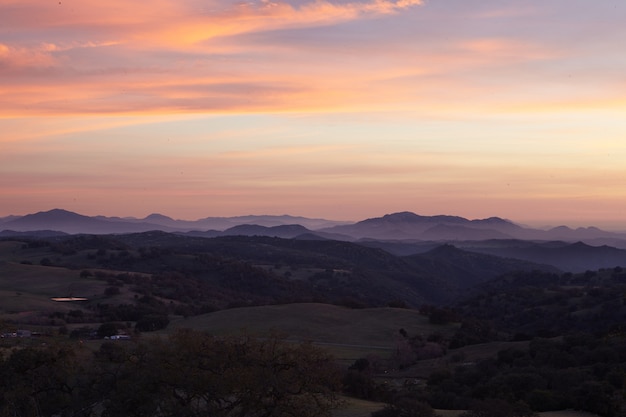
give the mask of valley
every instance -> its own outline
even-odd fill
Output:
[[[503,416],[522,416],[535,411],[547,416],[568,416],[567,408],[609,417],[621,415],[625,403],[619,398],[626,390],[626,328],[626,274],[621,266],[622,249],[576,242],[507,239],[467,240],[335,240],[309,234],[289,237],[258,235],[207,235],[154,230],[135,233],[109,234],[81,234],[21,232],[0,239],[0,332],[4,349],[34,349],[41,340],[97,352],[114,342],[138,347],[153,340],[174,340],[189,331],[229,340],[278,340],[286,346],[309,345],[329,355],[341,373],[340,393],[350,405],[333,411],[335,417],[361,415],[377,417],[415,407],[453,417],[486,407],[500,407]],[[238,228],[242,231],[266,232],[264,227]],[[38,337],[13,337],[19,330]],[[557,382],[566,377],[568,385]]]

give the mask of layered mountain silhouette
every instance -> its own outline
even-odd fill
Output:
[[[524,261],[465,251],[446,244],[442,245],[422,254],[405,257],[397,256],[377,248],[370,248],[357,243],[333,240],[286,239],[273,237],[232,235],[209,238],[155,231],[133,234],[98,236],[66,236],[53,241],[62,244],[63,250],[88,251],[111,248],[127,251],[127,256],[112,256],[80,260],[83,262],[98,262],[110,269],[152,273],[164,271],[184,271],[188,276],[209,280],[218,279],[220,284],[248,292],[246,296],[255,297],[254,292],[265,291],[276,296],[282,281],[297,285],[299,293],[305,300],[322,299],[338,302],[342,299],[357,300],[365,305],[383,305],[390,301],[401,300],[414,307],[427,303],[439,303],[448,302],[465,293],[467,289],[507,273],[526,271],[560,272],[555,267]],[[277,278],[272,284],[260,282],[269,277]],[[228,269],[234,273],[226,280],[223,275]],[[206,267],[218,269],[211,272],[206,271]],[[175,279],[182,280],[185,273]]]
[[[248,225],[248,231],[244,228],[238,232],[235,228],[232,234],[266,234],[266,229],[270,229],[269,234],[274,233],[272,227],[291,225],[301,226],[303,234],[314,228],[324,228],[342,224],[346,222],[321,219],[314,219],[286,215],[280,216],[249,216],[227,217],[209,217],[193,221],[183,220],[176,220],[164,215],[154,213],[142,219],[98,216],[91,217],[60,209],[53,209],[23,216],[11,216],[0,219],[0,230],[20,232],[30,231],[49,230],[73,234],[111,234],[134,233],[155,230],[172,232],[209,231],[224,231],[237,226]],[[285,231],[278,229],[281,234]]]
[[[377,218],[370,218],[351,225],[341,225],[326,229],[322,231],[344,234],[359,238],[366,238],[384,240],[416,239],[421,240],[479,240],[493,238],[529,237],[538,234],[536,230],[523,228],[510,221],[495,217],[486,219],[470,220],[462,217],[441,215],[433,216],[423,216],[408,212],[400,212]]]
[[[288,216],[246,216],[226,218],[206,218],[195,221],[178,220],[156,213],[142,219],[98,216],[91,217],[60,209],[0,219],[0,238],[29,236],[41,238],[47,237],[70,242],[72,237],[82,244],[88,239],[117,239],[137,248],[168,247],[183,251],[195,250],[234,259],[242,259],[274,265],[295,264],[327,270],[351,270],[351,278],[359,277],[359,286],[380,285],[379,276],[390,282],[385,298],[397,297],[408,288],[419,288],[411,297],[443,301],[447,292],[457,293],[507,272],[536,270],[581,272],[626,265],[626,242],[625,234],[604,231],[593,227],[574,229],[563,226],[547,230],[527,228],[498,217],[474,220],[456,216],[423,216],[408,212],[394,213],[349,224],[320,219],[311,219]],[[325,282],[324,273],[320,272],[319,279]],[[611,247],[597,242],[612,242]],[[64,234],[93,236],[64,236]]]
[[[529,241],[513,240],[515,241],[488,241],[459,243],[464,250],[503,257],[514,258],[542,264],[552,265],[564,271],[575,272],[600,269],[626,265],[626,250],[605,245],[599,246],[592,246],[580,241],[573,243],[558,241],[535,242]]]
[[[11,216],[0,219],[0,230],[8,230],[17,232],[47,230],[75,234],[87,234],[132,233],[154,230],[173,232],[202,232],[209,236],[226,235],[256,235],[294,238],[303,235],[340,240],[360,240],[364,239],[390,241],[416,240],[421,241],[469,241],[493,239],[558,240],[569,242],[582,241],[589,244],[608,244],[619,247],[626,246],[626,233],[609,232],[593,227],[572,229],[564,225],[547,230],[528,228],[498,217],[470,220],[462,217],[442,215],[424,216],[409,212],[394,213],[353,223],[321,219],[315,219],[285,215],[281,216],[257,215],[230,217],[208,217],[196,220],[176,220],[161,214],[154,213],[142,219],[98,216],[91,217],[60,209],[53,209],[23,216]]]
[[[504,257],[463,250],[449,244],[444,244],[422,254],[403,257],[405,261],[415,267],[425,275],[444,277],[450,288],[465,290],[512,271],[527,271],[538,270],[555,273],[560,272],[558,268],[547,264],[536,263],[532,261],[515,259],[511,257]]]
[[[417,240],[456,241],[495,239],[552,240],[578,241],[604,239],[626,239],[626,233],[619,233],[604,231],[594,227],[573,229],[563,226],[545,230],[524,227],[499,217],[471,220],[462,217],[441,215],[433,216],[422,216],[408,211],[386,215],[382,217],[368,219],[349,225],[340,225],[319,230],[320,231],[335,233],[351,236],[357,239],[396,240]]]
[[[73,234],[78,234],[82,233],[91,234],[130,233],[148,231],[157,229],[167,231],[174,231],[166,226],[144,222],[128,222],[121,219],[98,217],[91,217],[60,209],[54,209],[49,211],[30,214],[0,223],[0,229],[22,232],[27,231],[52,230]]]

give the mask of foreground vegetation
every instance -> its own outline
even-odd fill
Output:
[[[330,411],[338,406],[339,374],[331,356],[307,343],[287,343],[276,337],[260,340],[243,336],[217,338],[204,333],[188,330],[177,332],[166,340],[154,338],[140,342],[105,342],[95,351],[68,344],[15,349],[0,362],[0,416],[150,416],[234,416],[331,416]]]
[[[359,417],[430,417],[436,415],[472,417],[521,417],[567,409],[585,410],[606,417],[626,415],[626,272],[620,267],[576,274],[556,272],[551,269],[501,272],[515,263],[474,255],[445,246],[425,257],[402,258],[343,242],[301,242],[270,238],[193,239],[160,233],[119,237],[67,237],[44,240],[0,241],[0,333],[12,334],[21,328],[39,333],[36,339],[3,338],[0,365],[0,416],[160,416],[329,416],[341,402],[338,395],[363,400]],[[457,294],[461,288],[464,295],[446,305],[436,302],[444,291]],[[76,302],[54,302],[51,298],[62,296],[87,298]],[[275,336],[278,329],[287,336]]]

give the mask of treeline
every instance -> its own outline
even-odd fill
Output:
[[[412,381],[401,387],[381,383],[380,373],[373,370],[371,361],[362,358],[353,365],[344,379],[344,386],[350,394],[362,398],[387,402],[389,406],[373,415],[377,417],[431,416],[430,408],[469,410],[466,416],[479,417],[529,416],[537,412],[571,409],[583,410],[607,417],[626,416],[626,275],[621,267],[577,274],[533,272],[508,274],[486,284],[453,308],[423,306],[420,310],[432,323],[461,322],[457,332],[446,340],[435,340],[447,353],[440,369],[430,375],[426,381]],[[490,342],[515,342],[516,347],[503,350],[489,359],[479,360],[468,359],[461,348],[470,345],[485,343],[488,350]],[[413,340],[409,337],[410,356],[405,354],[404,368],[409,372],[415,361],[420,359]],[[420,411],[413,414],[408,408]]]
[[[501,334],[501,338],[512,338],[516,340],[528,340],[534,337],[553,337],[565,334],[587,332],[602,336],[609,333],[626,330],[626,274],[621,267],[611,268],[577,274],[565,273],[560,275],[539,272],[508,274],[477,289],[477,294],[458,304],[456,310],[463,315],[490,321]]]
[[[388,384],[375,369],[372,361],[365,358],[358,359],[344,375],[343,388],[346,394],[363,399],[386,402],[388,406],[379,412],[373,413],[372,417],[427,417],[433,415],[432,409],[466,409],[470,417],[515,417],[530,416],[538,412],[554,411],[568,409],[581,410],[607,417],[618,417],[626,414],[626,334],[616,334],[600,338],[590,334],[574,334],[557,338],[537,338],[524,345],[501,350],[494,357],[477,361],[467,361],[461,352],[451,351],[449,358],[452,362],[431,373],[425,381],[415,380],[406,380],[403,386]]]
[[[107,296],[116,295],[123,287],[132,292],[174,302],[179,308],[175,314],[194,315],[218,309],[246,306],[303,302],[325,302],[345,305],[349,303],[372,307],[376,302],[383,303],[376,297],[365,298],[365,292],[353,287],[358,277],[347,284],[331,273],[332,282],[337,285],[329,285],[313,276],[306,280],[291,279],[290,274],[278,273],[278,265],[293,265],[291,269],[296,270],[299,258],[290,251],[268,267],[266,258],[259,264],[248,258],[256,254],[266,255],[267,249],[246,241],[229,252],[222,248],[226,253],[202,252],[203,247],[159,247],[155,246],[130,248],[112,238],[84,236],[57,242],[47,242],[52,252],[61,255],[43,258],[40,264],[47,266],[57,266],[82,270],[81,277],[101,279],[108,282]],[[211,249],[218,251],[211,239],[199,238],[186,238],[192,243],[199,240]],[[178,239],[185,238],[164,234],[173,246]],[[27,245],[45,245],[44,241],[34,241]],[[106,270],[127,272],[106,273]],[[311,255],[314,259],[319,255]]]
[[[244,336],[214,337],[197,331],[181,330],[166,340],[154,338],[137,343],[125,341],[105,342],[95,352],[78,344],[65,344],[15,349],[0,359],[0,416],[62,416],[99,417],[116,416],[157,417],[161,416],[270,417],[296,416],[309,417],[331,416],[331,410],[338,406],[339,373],[331,357],[311,344],[289,343],[276,336],[261,340]]]
[[[492,341],[528,341],[528,348],[509,349],[499,352],[497,357],[475,363],[468,363],[430,375],[423,399],[434,407],[467,408],[476,400],[498,400],[525,406],[534,411],[549,411],[569,408],[583,410],[609,417],[625,415],[626,408],[626,275],[621,267],[574,274],[570,273],[556,274],[537,271],[507,274],[482,286],[477,293],[458,304],[455,310],[464,318],[462,326],[452,340],[450,348]]]
[[[626,377],[626,338],[623,334],[599,339],[589,334],[577,334],[555,339],[536,339],[530,342],[528,349],[508,349],[499,352],[496,358],[466,364],[456,367],[453,371],[445,370],[431,374],[422,398],[434,407],[467,409],[475,400],[496,399],[503,400],[511,404],[524,404],[534,411],[549,411],[567,409],[578,409],[609,417],[623,415]]]

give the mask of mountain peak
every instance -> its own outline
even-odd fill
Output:
[[[358,223],[385,223],[400,224],[405,223],[418,224],[451,223],[460,224],[470,222],[466,219],[458,216],[445,215],[423,216],[407,211],[388,214],[381,217],[371,218]]]
[[[494,216],[488,218],[476,220],[474,221],[484,223],[501,224],[514,224],[510,221],[499,217]]]
[[[555,227],[554,227],[549,230],[551,232],[570,232],[574,229],[572,229],[570,227],[563,225]]]
[[[62,209],[56,208],[47,211],[43,211],[32,214],[27,215],[22,218],[39,219],[46,219],[59,221],[60,220],[67,221],[65,220],[80,219],[87,218],[87,216],[81,215],[77,213]]]
[[[418,215],[412,212],[405,211],[403,212],[399,212],[395,213],[387,214],[382,217],[383,220],[394,222],[409,222],[418,220],[423,219],[423,216]]]
[[[152,220],[153,221],[171,221],[175,220],[170,217],[157,213],[152,213],[144,218],[144,220],[148,221]]]
[[[461,253],[466,253],[464,251],[451,244],[446,243],[442,245],[438,246],[427,252],[428,255],[440,256],[447,257],[445,256],[457,255]]]
[[[310,232],[310,230],[299,224],[288,224],[268,227],[266,226],[254,224],[240,224],[223,231],[223,235],[229,235],[266,236],[286,238],[293,238],[299,235]]]

